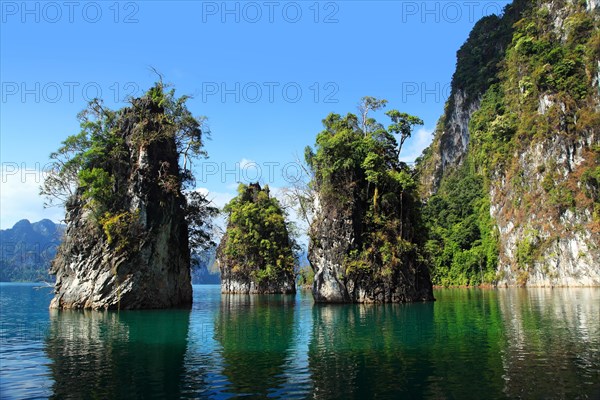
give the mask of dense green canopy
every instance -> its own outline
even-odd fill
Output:
[[[225,206],[224,210],[228,215],[228,222],[226,231],[218,250],[218,255],[225,268],[229,268],[233,275],[249,278],[257,284],[265,284],[293,277],[296,263],[294,252],[296,248],[296,244],[290,236],[285,214],[278,200],[270,195],[270,191],[268,185],[263,188],[257,183],[248,185],[240,184],[238,188],[238,195]]]
[[[306,161],[314,174],[313,187],[317,190],[325,213],[349,217],[354,219],[358,234],[354,248],[346,255],[345,274],[359,279],[366,278],[377,280],[391,276],[396,271],[419,258],[419,214],[420,204],[416,194],[416,185],[411,168],[398,159],[403,142],[411,135],[414,126],[424,123],[418,118],[392,109],[385,114],[393,120],[387,129],[373,118],[368,117],[368,111],[382,108],[388,102],[365,96],[361,105],[362,121],[355,115],[350,113],[345,116],[330,114],[323,120],[324,130],[317,136],[315,150],[307,148],[305,152]],[[312,241],[320,240],[313,235]],[[394,135],[399,135],[399,142]]]

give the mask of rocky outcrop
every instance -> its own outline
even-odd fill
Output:
[[[292,275],[278,280],[273,280],[266,282],[258,282],[250,277],[240,274],[233,273],[231,269],[224,264],[220,262],[221,274],[221,292],[225,294],[292,294],[296,293],[295,280]]]
[[[503,19],[493,14],[484,18],[477,22],[464,45],[457,51],[457,65],[452,80],[450,97],[447,101],[443,116],[439,120],[435,130],[433,143],[426,149],[419,166],[421,179],[421,188],[424,196],[428,197],[436,193],[444,177],[451,173],[462,164],[467,153],[471,137],[469,125],[473,113],[479,109],[482,96],[492,84],[498,81],[496,75],[499,69],[499,65],[511,40],[512,25],[518,17],[523,1],[517,0],[511,7],[506,9]]]
[[[256,182],[247,186],[242,184],[238,187],[238,195],[224,209],[229,215],[227,229],[218,247],[216,261],[221,273],[221,292],[225,294],[292,294],[296,293],[294,244],[290,236],[284,214],[276,198],[271,197],[268,185],[263,188]]]
[[[432,285],[427,268],[410,255],[404,258],[400,266],[392,270],[390,275],[383,278],[373,273],[348,273],[347,264],[348,254],[360,247],[357,238],[361,236],[361,218],[359,209],[346,208],[344,209],[328,203],[323,204],[317,195],[315,207],[315,219],[311,227],[308,258],[314,271],[313,295],[315,302],[328,303],[401,303],[433,300]]]
[[[340,212],[335,209],[324,211],[317,196],[315,202],[315,222],[312,229],[308,252],[308,259],[314,271],[313,296],[316,302],[327,302],[342,303],[354,301],[348,289],[344,277],[345,273],[344,262],[346,256],[354,246],[355,238],[352,217],[348,211]]]
[[[413,170],[398,159],[402,147],[393,135],[401,132],[410,133],[414,125],[423,123],[418,118],[392,109],[387,114],[396,124],[401,120],[402,127],[392,124],[387,132],[383,125],[363,113],[361,124],[359,117],[353,114],[329,114],[323,121],[324,130],[317,135],[314,150],[309,146],[305,151],[306,163],[314,175],[303,202],[313,213],[309,233],[308,259],[314,272],[313,295],[316,302],[333,303],[390,303],[434,300],[429,272],[423,256],[424,239],[421,216],[421,205],[417,193]],[[369,105],[380,104],[378,99],[364,97],[362,109],[367,110]],[[315,204],[309,208],[311,199]]]
[[[427,161],[427,172],[422,174],[422,184],[425,196],[430,196],[436,192],[442,178],[448,171],[461,165],[464,157],[467,151],[470,139],[469,126],[469,122],[473,113],[479,109],[480,99],[467,100],[467,97],[463,91],[457,90],[452,96],[451,102],[452,106],[448,112],[448,116],[446,120],[439,123],[435,134],[435,143],[430,147],[431,155]]]
[[[111,162],[110,174],[114,177],[112,189],[114,200],[112,209],[98,216],[98,205],[85,196],[82,186],[66,205],[66,232],[50,271],[56,275],[55,295],[49,307],[68,309],[123,309],[162,308],[191,305],[192,291],[190,276],[190,254],[188,246],[188,231],[184,213],[185,201],[178,183],[178,154],[174,137],[168,135],[158,136],[154,133],[161,128],[151,123],[158,121],[164,111],[153,98],[146,97],[132,101],[132,107],[121,110],[116,129],[117,135],[122,138],[117,162]]]

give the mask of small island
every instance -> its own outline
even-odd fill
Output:
[[[305,152],[306,161],[314,176],[310,186],[314,188],[315,216],[311,226],[308,258],[314,271],[313,296],[316,302],[353,303],[391,303],[433,300],[432,286],[423,251],[424,236],[420,213],[421,205],[417,191],[417,183],[411,169],[399,159],[403,144],[411,134],[414,126],[423,124],[420,118],[394,110],[385,112],[392,122],[387,128],[369,116],[369,112],[384,108],[388,101],[365,96],[360,107],[361,117],[350,113],[345,116],[331,113],[323,122],[324,129],[317,137],[315,150],[309,147]]]
[[[261,189],[260,184],[254,183],[249,185],[239,184],[238,195],[227,204],[224,209],[228,216],[228,222],[226,231],[217,250],[217,260],[221,273],[221,293],[296,294],[295,273],[294,268],[296,264],[294,253],[295,243],[290,237],[285,215],[277,199],[271,196],[268,185]]]
[[[185,105],[187,97],[175,98],[173,90],[166,91],[162,83],[158,83],[140,98],[132,99],[130,106],[117,111],[108,110],[99,100],[95,100],[80,114],[81,132],[66,139],[60,149],[51,155],[55,167],[44,183],[41,191],[52,201],[63,201],[66,211],[66,231],[50,270],[56,276],[55,295],[49,307],[63,309],[134,309],[188,306],[192,304],[192,290],[190,274],[190,241],[204,241],[202,227],[190,227],[187,220],[202,224],[202,213],[207,211],[207,201],[201,196],[192,196],[189,202],[183,192],[185,184],[193,180],[190,171],[190,159],[202,155],[202,120],[194,118]],[[180,158],[184,160],[183,166],[178,165]]]

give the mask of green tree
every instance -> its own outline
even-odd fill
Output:
[[[222,267],[227,269],[222,275],[231,275],[251,280],[259,285],[277,284],[283,281],[293,282],[295,278],[296,259],[294,254],[297,249],[296,243],[290,236],[290,229],[284,212],[277,199],[271,196],[268,185],[263,188],[258,183],[248,185],[240,184],[238,188],[238,195],[225,206],[224,210],[228,217],[227,229],[217,251]]]
[[[315,150],[308,148],[305,153],[307,163],[314,177],[311,184],[318,191],[323,207],[334,207],[337,213],[353,219],[357,225],[357,235],[354,247],[345,257],[345,275],[361,280],[388,280],[402,269],[415,264],[421,259],[419,247],[420,239],[420,206],[412,170],[398,158],[401,150],[394,136],[399,133],[402,144],[410,136],[414,127],[423,123],[419,118],[394,110],[385,113],[393,120],[388,129],[369,115],[370,111],[377,110],[386,105],[387,101],[365,96],[359,108],[361,121],[356,115],[350,113],[345,116],[330,114],[323,120],[324,130],[317,136]]]
[[[132,150],[145,146],[175,143],[177,152],[183,161],[182,167],[176,162],[162,161],[157,172],[159,185],[165,193],[169,192],[183,198],[183,189],[195,184],[191,169],[193,160],[207,156],[203,148],[203,140],[209,133],[205,127],[206,117],[193,117],[186,104],[190,96],[176,97],[174,89],[168,89],[162,82],[158,82],[141,98],[131,100],[130,106],[116,111],[108,109],[99,98],[92,100],[86,109],[79,113],[80,132],[65,139],[59,149],[50,155],[51,167],[39,191],[46,199],[46,206],[62,205],[68,208],[75,202],[80,201],[92,212],[98,222],[109,237],[111,232],[124,232],[124,221],[134,224],[137,217],[126,209],[127,189],[130,170],[135,167],[130,159]],[[210,238],[211,222],[217,211],[204,196],[192,190],[184,203],[192,247],[202,249],[215,245]],[[135,121],[137,128],[127,137],[128,127]]]

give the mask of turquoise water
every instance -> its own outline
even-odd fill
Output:
[[[310,293],[302,292],[294,296],[221,296],[218,286],[194,286],[194,307],[190,310],[109,312],[49,312],[51,289],[32,284],[0,284],[0,397],[8,399],[41,398],[105,399],[168,398],[331,398],[351,399],[376,398],[486,399],[503,398],[600,398],[600,289],[566,289],[436,290],[436,303],[404,305],[314,305]]]

